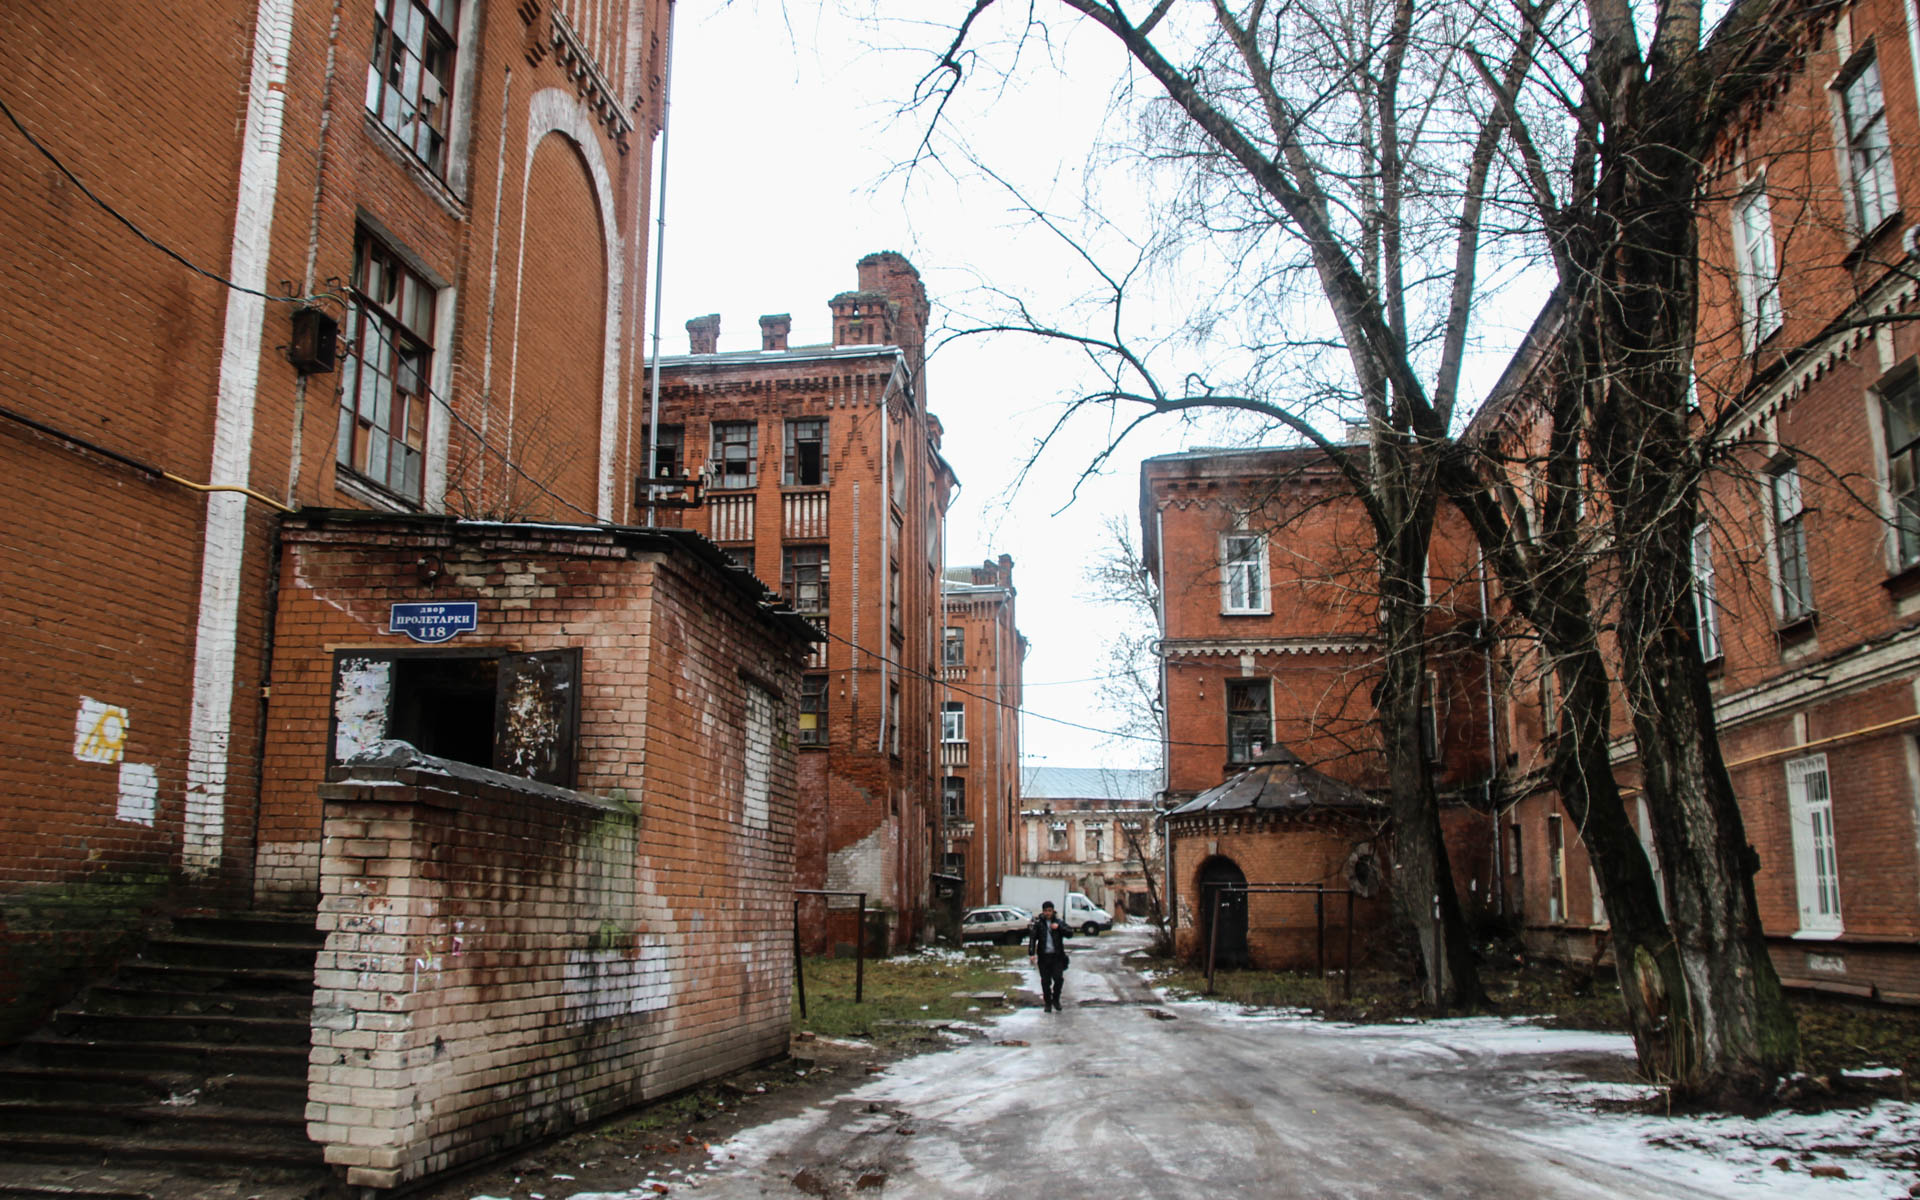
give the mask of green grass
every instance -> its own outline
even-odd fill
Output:
[[[926,1036],[926,1027],[915,1022],[962,1019],[978,1015],[969,1009],[992,1010],[959,993],[1009,992],[1018,980],[1003,967],[1021,954],[1018,947],[969,948],[963,960],[956,961],[950,954],[916,954],[866,962],[863,1003],[854,1003],[856,961],[850,958],[806,958],[804,964],[808,1016],[801,1018],[797,993],[793,1005],[793,1029],[821,1036],[868,1039],[881,1044],[895,1044]]]

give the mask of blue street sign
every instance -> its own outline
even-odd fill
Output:
[[[404,634],[417,643],[444,643],[460,633],[477,630],[477,602],[408,602],[391,604],[389,632]]]

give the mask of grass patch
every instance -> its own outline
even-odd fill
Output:
[[[822,1036],[869,1039],[879,1044],[899,1043],[926,1036],[927,1026],[918,1023],[972,1018],[993,1011],[964,993],[1009,992],[1017,980],[1004,969],[1011,960],[1022,956],[1019,947],[979,947],[964,952],[928,952],[866,962],[863,1003],[854,1003],[856,962],[850,958],[806,958],[803,963],[808,1014],[801,1018],[797,993],[792,1008],[794,1029]]]

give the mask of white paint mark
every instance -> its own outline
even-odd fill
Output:
[[[633,958],[619,950],[570,952],[565,966],[562,983],[565,1008],[576,1018],[590,1020],[664,1010],[672,999],[667,948],[663,945],[641,945]]]
[[[82,696],[76,716],[74,756],[82,762],[109,764],[122,761],[130,720],[127,709]]]
[[[156,769],[152,764],[123,762],[119,768],[117,819],[150,827],[154,825],[157,806],[158,786]]]

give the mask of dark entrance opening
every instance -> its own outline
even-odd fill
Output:
[[[499,670],[498,658],[433,657],[396,659],[389,736],[410,743],[424,753],[483,767],[494,767],[494,720]]]
[[[1198,875],[1198,894],[1202,902],[1201,907],[1199,953],[1204,961],[1209,945],[1213,945],[1216,965],[1222,967],[1244,967],[1249,965],[1247,892],[1226,890],[1222,885],[1243,885],[1247,882],[1243,871],[1229,858],[1215,856],[1202,863]],[[1217,914],[1219,926],[1216,936],[1212,926]]]

